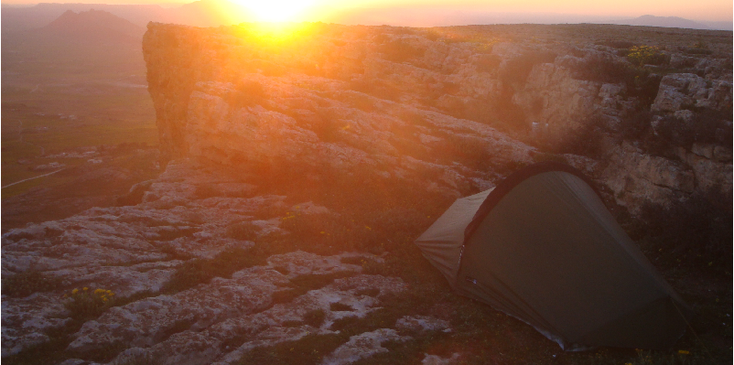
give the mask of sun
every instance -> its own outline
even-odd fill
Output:
[[[278,23],[299,20],[295,19],[308,8],[313,5],[313,1],[303,0],[239,0],[238,3],[252,12],[257,21],[266,22],[274,22]]]

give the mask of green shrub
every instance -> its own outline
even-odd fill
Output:
[[[641,45],[639,46],[633,46],[630,50],[627,56],[628,60],[633,64],[639,66],[648,65],[661,65],[668,62],[668,57],[664,53],[660,52],[659,47],[651,46]]]
[[[229,277],[235,272],[240,270],[258,265],[262,265],[266,263],[266,258],[270,256],[271,251],[261,244],[259,244],[247,249],[239,248],[230,248],[223,251],[211,259],[193,259],[186,262],[179,266],[176,271],[164,286],[162,291],[166,293],[175,293],[208,282],[215,277]]]
[[[64,306],[71,312],[71,317],[81,321],[97,317],[108,308],[113,305],[115,295],[112,291],[99,288],[92,290],[84,286],[81,290],[77,288],[73,289],[65,298]]]

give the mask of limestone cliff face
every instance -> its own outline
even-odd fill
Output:
[[[591,44],[573,46],[551,42],[450,42],[450,32],[314,24],[304,25],[291,33],[276,33],[251,26],[208,29],[150,23],[143,46],[148,69],[149,88],[156,109],[164,160],[190,157],[232,166],[271,168],[295,165],[310,169],[304,174],[316,176],[328,169],[348,173],[354,169],[371,170],[383,175],[413,180],[429,168],[444,177],[430,184],[450,195],[462,195],[461,187],[487,187],[508,163],[531,163],[535,145],[562,151],[568,147],[569,137],[594,127],[607,136],[595,142],[604,146],[600,164],[595,164],[593,174],[612,190],[618,203],[635,211],[648,200],[659,205],[699,190],[731,191],[731,157],[731,143],[704,141],[694,144],[719,151],[716,158],[695,152],[702,148],[667,140],[665,151],[652,151],[631,139],[661,140],[666,133],[697,133],[693,116],[707,110],[724,116],[731,107],[731,73],[714,67],[709,59],[681,63],[681,55],[671,51],[670,62],[690,73],[672,73],[662,77],[644,70],[635,78],[629,61],[612,48]],[[648,134],[630,137],[629,120],[646,109],[656,114],[633,127]],[[451,161],[446,149],[474,151],[473,157]],[[667,117],[669,131],[658,132],[659,122]],[[488,162],[479,166],[470,160],[478,156]],[[726,128],[726,122],[713,121]]]
[[[163,154],[168,159],[188,157],[244,169],[263,168],[282,168],[295,165],[307,169],[306,175],[328,170],[346,174],[355,169],[372,171],[377,174],[413,180],[422,185],[431,184],[450,195],[458,196],[462,186],[491,187],[491,177],[509,163],[531,163],[534,149],[485,124],[452,116],[426,104],[424,97],[432,87],[430,79],[439,75],[440,67],[458,67],[473,55],[463,46],[428,47],[425,43],[436,43],[421,37],[398,38],[371,28],[314,25],[305,27],[292,39],[279,39],[274,35],[247,33],[256,31],[239,27],[211,30],[151,23],[144,39],[144,49],[148,70],[149,89],[155,104]],[[475,156],[484,158],[485,169],[477,169],[470,160],[448,160],[445,155],[447,144],[450,149],[473,149]],[[413,57],[419,48],[430,55],[420,62],[423,67],[397,62],[402,57]],[[417,179],[427,168],[442,176],[439,180],[428,182]],[[413,49],[405,55],[400,45]],[[383,44],[376,42],[381,37],[389,37]]]

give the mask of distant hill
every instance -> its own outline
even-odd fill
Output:
[[[700,22],[678,17],[664,17],[649,15],[644,15],[636,18],[612,21],[608,23],[615,24],[645,26],[670,27],[694,29],[707,29],[728,30],[732,30],[732,22]]]
[[[43,3],[29,7],[17,7],[2,5],[1,18],[2,33],[5,34],[44,27],[62,15],[69,11],[77,13],[87,12],[91,10],[103,11],[127,20],[136,25],[145,28],[148,22],[152,21],[156,22],[181,24],[197,26],[210,26],[229,25],[253,20],[252,16],[241,6],[227,0],[201,0],[186,4],[165,8],[158,5],[141,5],[79,4]]]
[[[12,69],[21,74],[38,74],[42,68],[55,75],[77,75],[118,71],[131,74],[137,74],[144,70],[141,45],[146,29],[105,11],[95,10],[84,11],[78,13],[70,10],[63,13],[46,25],[39,28],[12,32],[5,32],[2,36],[2,59],[4,69]]]
[[[144,28],[149,21],[170,22],[167,17],[167,13],[169,9],[165,9],[158,5],[114,5],[104,4],[42,3],[29,7],[15,7],[6,5],[2,5],[2,12],[0,13],[2,20],[2,30],[3,34],[39,28],[44,27],[67,11],[80,12],[86,12],[93,9],[105,11],[129,21]]]
[[[99,10],[90,10],[85,12],[75,13],[74,11],[68,10],[49,24],[35,31],[39,34],[50,36],[62,37],[84,42],[102,41],[107,42],[132,43],[139,44],[146,29],[114,15],[108,12]]]

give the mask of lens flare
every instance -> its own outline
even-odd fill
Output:
[[[270,22],[281,22],[296,21],[298,16],[302,14],[306,10],[314,4],[310,1],[290,0],[261,0],[257,1],[249,0],[242,0],[237,2],[250,11],[256,17],[255,21]]]

